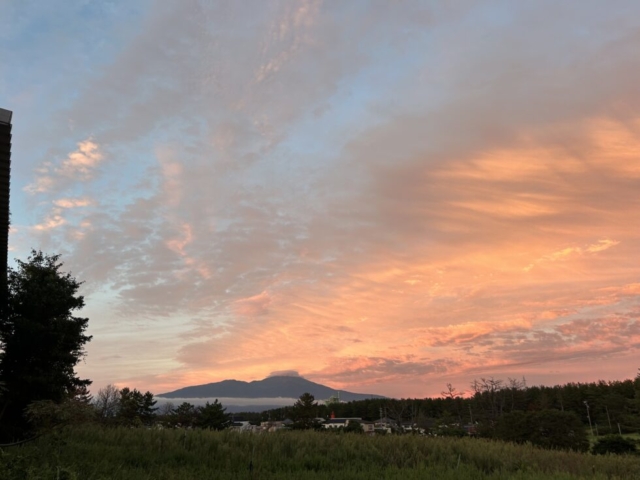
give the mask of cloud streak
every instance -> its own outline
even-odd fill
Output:
[[[48,147],[41,146],[36,169],[17,166],[24,203],[34,207],[15,216],[12,246],[31,245],[63,253],[67,266],[85,283],[93,340],[84,370],[99,385],[113,382],[159,391],[228,378],[251,380],[289,369],[332,386],[396,396],[439,394],[446,382],[467,384],[476,375],[528,376],[529,383],[630,376],[623,369],[638,350],[638,273],[640,206],[640,118],[637,7],[630,4],[615,11],[593,4],[577,10],[550,2],[527,5],[486,4],[371,6],[308,1],[275,3],[176,2],[150,3],[129,18],[126,5],[115,2],[113,20],[128,18],[119,34],[104,24],[91,35],[117,40],[108,52],[93,51],[92,70],[75,79],[77,89],[49,111]],[[16,133],[15,149],[26,148],[27,127]],[[12,85],[12,98],[27,98],[28,86]],[[98,359],[119,357],[106,368]]]

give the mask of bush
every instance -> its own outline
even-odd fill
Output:
[[[597,441],[595,445],[592,448],[592,453],[597,454],[606,454],[610,453],[615,454],[619,454],[636,453],[636,444],[631,440],[618,435],[607,435]]]
[[[530,442],[534,445],[549,449],[556,449],[582,451],[588,451],[589,445],[585,432],[579,418],[574,413],[555,410],[544,410],[536,412],[515,412],[506,414],[498,420],[493,433],[495,438],[505,441],[520,443]]]
[[[589,443],[583,426],[579,418],[575,413],[556,410],[543,410],[533,414],[532,418],[533,434],[530,441],[535,445],[545,448],[558,449],[581,451],[588,451],[589,447]]]
[[[344,429],[344,432],[359,433],[363,433],[364,431],[363,427],[360,422],[354,420],[350,420]]]

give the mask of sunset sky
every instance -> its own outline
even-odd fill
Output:
[[[26,259],[31,248],[61,254],[66,269],[83,282],[92,339],[78,373],[94,381],[93,392],[109,383],[157,392],[227,379],[254,380],[289,370],[335,388],[400,397],[438,396],[448,382],[462,392],[477,377],[526,378],[528,385],[633,378],[640,367],[640,1],[249,1],[181,0],[45,1],[0,0],[0,107],[13,111],[10,258]]]

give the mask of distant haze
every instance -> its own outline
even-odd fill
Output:
[[[216,400],[224,406],[228,412],[251,411],[261,411],[294,405],[298,398],[253,398],[249,399],[245,398],[229,398],[225,397],[217,398],[167,398],[157,396],[153,398],[157,401],[156,407],[161,408],[163,405],[170,404],[175,408],[184,402],[197,406],[204,406],[207,402],[212,403]]]

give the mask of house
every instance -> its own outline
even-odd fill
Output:
[[[402,425],[402,430],[405,432],[417,432],[422,430],[418,428],[417,424],[414,423],[409,421],[403,421],[401,427]]]
[[[364,421],[360,422],[362,427],[365,434],[374,434],[375,432],[375,423],[371,421]]]
[[[243,420],[241,421],[233,421],[229,426],[230,429],[235,430],[239,430],[244,431],[253,429],[249,421],[245,421]]]
[[[397,428],[397,423],[394,419],[387,417],[383,417],[379,419],[374,421],[374,425],[376,429],[380,429],[389,431],[389,432],[393,429]]]
[[[325,428],[343,428],[348,425],[350,421],[355,421],[362,424],[362,419],[357,417],[351,417],[349,418],[331,418],[322,426]]]

